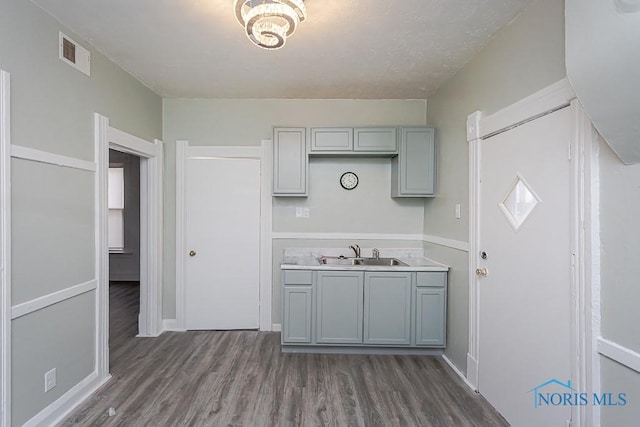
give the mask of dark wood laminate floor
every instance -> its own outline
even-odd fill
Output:
[[[102,426],[448,426],[507,426],[506,421],[480,396],[470,391],[440,358],[420,356],[301,355],[280,353],[279,333],[248,331],[202,331],[181,333],[167,332],[156,338],[135,338],[137,302],[117,306],[130,308],[129,321],[119,318],[112,323],[112,337],[117,330],[129,331],[129,338],[115,337],[111,340],[111,372],[114,377],[66,419],[63,425]],[[140,297],[130,290],[118,293],[120,297],[134,299]],[[116,410],[115,416],[107,416],[110,406]],[[112,290],[112,308],[116,302]]]

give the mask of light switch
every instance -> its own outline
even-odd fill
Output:
[[[460,204],[456,204],[455,207],[455,217],[456,219],[460,219],[461,217],[461,206]]]
[[[310,216],[310,208],[296,207],[296,218],[309,218]]]

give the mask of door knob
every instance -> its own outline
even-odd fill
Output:
[[[189,256],[192,257],[196,256],[196,251],[192,250],[189,252]]]
[[[485,277],[488,275],[488,271],[487,268],[479,268],[475,270],[477,271],[476,272],[477,276],[484,277]]]

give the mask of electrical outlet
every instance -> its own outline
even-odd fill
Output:
[[[296,207],[296,218],[309,218],[310,216],[310,208]]]
[[[45,373],[45,392],[47,392],[56,386],[57,381],[56,368],[54,368],[49,371]]]

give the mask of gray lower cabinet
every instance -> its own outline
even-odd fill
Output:
[[[295,270],[283,270],[282,344],[293,346],[331,346],[406,347],[410,348],[421,347],[444,348],[446,341],[447,272],[435,272],[368,271],[350,270]]]
[[[274,128],[273,141],[273,185],[272,190],[274,196],[307,196],[307,176],[308,160],[306,140],[306,128]]]
[[[312,296],[312,286],[293,285],[284,287],[284,293],[283,316],[282,341],[290,343],[311,343]]]
[[[306,270],[282,270],[283,284],[282,325],[282,343],[299,344],[308,344],[312,343],[313,284],[313,275],[312,271]]]
[[[403,346],[411,344],[411,303],[412,273],[406,272],[366,272],[364,280],[364,344],[393,345]]]
[[[363,272],[357,271],[318,271],[316,286],[315,337],[316,343],[327,344],[361,344],[363,340]]]
[[[417,281],[415,291],[415,306],[416,310],[415,333],[415,344],[418,346],[426,346],[445,347],[446,319],[446,273],[417,273]]]
[[[392,159],[392,174],[391,197],[435,197],[436,169],[435,136],[435,129],[423,127],[401,127],[400,132],[400,143],[398,155]]]

